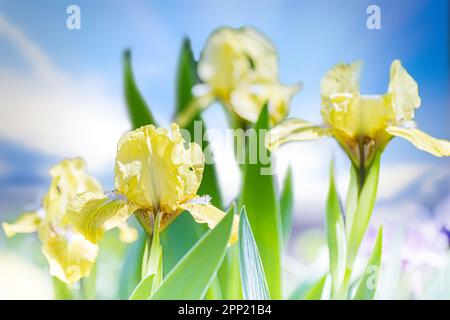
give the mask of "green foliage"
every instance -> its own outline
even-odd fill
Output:
[[[365,270],[360,279],[356,288],[354,298],[356,300],[371,300],[374,298],[379,278],[382,260],[382,235],[383,231],[382,227],[380,227],[375,243],[374,247]]]
[[[245,204],[248,217],[259,251],[267,279],[270,295],[274,299],[282,299],[281,278],[281,259],[282,233],[279,201],[275,189],[274,178],[272,174],[267,174],[269,169],[266,164],[262,163],[261,155],[264,154],[265,148],[264,143],[265,137],[264,130],[269,129],[269,117],[268,110],[266,105],[261,112],[259,118],[254,127],[259,134],[257,138],[257,146],[253,146],[252,153],[256,152],[257,158],[257,162],[254,164],[246,162],[243,183],[242,195],[240,201],[241,205]],[[247,153],[250,151],[248,147]],[[267,150],[268,157],[270,155]]]
[[[237,300],[242,299],[242,287],[240,275],[239,250],[239,246],[235,245],[228,248],[225,258],[219,270],[218,275],[219,280],[222,292],[222,298],[229,300]],[[236,203],[234,201],[227,210],[228,214],[232,213],[234,214],[238,214],[237,207]]]
[[[188,212],[184,211],[162,232],[160,237],[163,248],[170,248],[170,250],[164,250],[163,254],[164,274],[166,275],[191,248],[198,240],[204,232],[204,230],[200,233],[196,223]],[[203,224],[199,227],[205,227]]]
[[[146,248],[147,255],[146,253],[143,258],[142,279],[136,287],[130,297],[130,300],[147,300],[156,290],[161,285],[163,278],[163,272],[162,249],[160,242],[159,226],[161,217],[159,213],[155,219],[154,230],[152,236],[152,240],[150,248]]]
[[[266,278],[258,250],[251,228],[249,224],[245,210],[243,206],[240,216],[239,237],[240,273],[242,281],[242,290],[244,299],[249,300],[269,300],[270,296],[268,291]]]
[[[92,300],[96,298],[96,280],[97,266],[97,262],[92,268],[88,277],[82,278],[80,281],[80,285],[81,293],[83,300]]]
[[[324,288],[327,280],[328,274],[327,274],[322,277],[309,288],[300,299],[303,300],[319,300],[323,297],[324,293]]]
[[[227,214],[219,223],[215,228],[207,232],[179,262],[169,273],[160,287],[151,298],[156,300],[173,299],[202,299],[211,284],[224,257],[228,241],[230,237],[233,218],[233,214]]]
[[[329,190],[326,205],[326,228],[329,256],[329,263],[332,282],[332,295],[336,296],[343,280],[346,268],[346,245],[344,221],[339,197],[336,189],[334,177],[334,165],[332,161],[330,168],[330,179]]]
[[[351,222],[348,226],[347,259],[347,269],[352,267],[357,254],[361,242],[367,229],[376,199],[380,165],[380,153],[377,153],[369,170],[363,186],[359,193],[357,206],[352,217]],[[354,190],[354,186],[350,189]]]
[[[53,276],[52,278],[54,294],[54,298],[58,300],[70,300],[74,299],[74,293],[68,287],[64,282]]]
[[[282,228],[282,232],[285,246],[288,243],[292,230],[293,219],[294,203],[293,182],[292,179],[292,171],[291,167],[288,167],[288,171],[284,180],[283,186],[280,197],[280,207]]]
[[[123,55],[124,89],[125,99],[130,120],[132,124],[133,129],[138,128],[144,125],[152,124],[157,125],[157,123],[152,114],[147,104],[141,94],[135,82],[135,81],[131,65],[131,54],[130,50],[126,50]]]
[[[144,255],[147,239],[147,235],[143,229],[139,227],[139,235],[137,240],[133,243],[128,246],[125,256],[125,260],[122,268],[119,280],[118,297],[120,299],[127,299],[141,280],[142,268],[143,255]]]

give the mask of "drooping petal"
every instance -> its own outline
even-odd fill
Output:
[[[21,215],[15,222],[10,224],[8,223],[2,223],[3,229],[7,237],[11,237],[18,233],[31,233],[37,231],[38,226],[41,222],[41,216],[36,212],[26,212]]]
[[[362,64],[362,61],[356,61],[350,64],[339,63],[326,73],[321,82],[321,93],[322,97],[326,99],[331,95],[336,94],[348,93],[349,94],[359,94],[359,81]]]
[[[220,221],[225,215],[225,213],[211,204],[198,202],[193,201],[188,203],[182,204],[181,207],[189,212],[197,223],[206,223],[210,229],[214,228]],[[229,242],[230,245],[235,243],[238,238],[238,230],[239,218],[238,216],[234,216],[232,231]]]
[[[404,68],[399,60],[394,60],[391,65],[390,74],[390,79],[388,91],[392,96],[392,99],[396,114],[396,119],[398,122],[407,121],[405,122],[412,121],[414,117],[414,110],[420,106],[421,100],[418,91],[418,84]]]
[[[130,226],[127,222],[123,222],[118,226],[119,230],[119,237],[122,242],[127,243],[131,243],[137,240],[138,236],[138,232],[135,228]]]
[[[425,151],[434,155],[438,157],[446,156],[450,156],[450,141],[442,139],[438,139],[431,136],[422,131],[415,128],[404,128],[393,126],[391,126],[386,129],[389,134],[403,138],[409,141],[413,144],[419,149]]]
[[[138,208],[135,205],[119,194],[115,194],[109,197],[101,193],[86,192],[78,196],[71,201],[68,209],[67,216],[69,220],[82,235],[91,242],[96,243],[102,238],[104,232],[118,226],[128,219],[131,214]]]
[[[69,232],[65,235],[59,234],[46,235],[42,236],[43,243],[42,250],[49,263],[50,269],[50,274],[69,284],[72,284],[82,278],[88,276],[95,262],[98,252],[98,246],[85,239],[81,234],[74,232]]]
[[[279,124],[271,130],[268,133],[266,137],[266,147],[270,150],[275,150],[281,145],[288,142],[295,141],[306,141],[322,139],[331,135],[330,129],[312,123],[301,119],[287,119]]]

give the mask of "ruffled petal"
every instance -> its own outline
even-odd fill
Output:
[[[162,210],[167,213],[176,214],[179,207],[178,203],[183,203],[195,196],[202,178],[204,159],[201,148],[196,143],[191,143],[189,147],[185,149],[185,142],[180,132],[178,125],[172,123],[171,132],[167,130],[148,125],[127,133],[119,140],[115,171],[115,185],[119,193],[125,195],[129,200],[142,208],[155,213]]]
[[[128,219],[131,214],[137,209],[136,205],[128,201],[121,195],[115,194],[109,197],[101,193],[86,192],[78,196],[70,203],[67,214],[69,220],[82,235],[91,242],[96,243],[102,238],[104,232],[118,226]]]
[[[197,223],[206,223],[210,229],[214,228],[226,214],[222,211],[209,203],[191,202],[180,205],[182,209],[189,211],[189,212]],[[229,242],[230,245],[235,243],[238,238],[238,234],[239,216],[235,215],[233,222],[232,231]]]
[[[7,237],[11,237],[18,233],[31,233],[37,231],[38,226],[41,222],[41,216],[36,212],[26,212],[21,215],[15,222],[10,224],[8,223],[2,223],[3,229]]]
[[[408,73],[399,60],[394,60],[391,65],[390,74],[390,81],[388,91],[392,96],[393,103],[396,114],[396,119],[398,122],[405,121],[412,121],[414,117],[414,110],[420,106],[421,100],[418,91],[418,84]]]
[[[352,94],[359,94],[359,81],[361,70],[362,65],[362,61],[356,61],[350,64],[339,63],[326,73],[321,82],[321,93],[322,97],[328,98],[330,95],[337,94],[347,93]]]
[[[127,222],[124,222],[118,226],[119,230],[119,237],[121,241],[128,244],[133,242],[137,240],[138,236],[138,232],[135,228],[130,226]]]
[[[281,145],[288,142],[295,141],[306,141],[322,139],[331,135],[331,130],[301,119],[287,119],[269,131],[266,137],[266,147],[270,150],[275,150]]]
[[[425,151],[434,155],[438,157],[446,156],[450,156],[450,141],[442,139],[438,139],[431,136],[422,131],[415,128],[404,128],[391,126],[386,129],[389,134],[403,138],[409,141],[413,144],[419,149]]]
[[[49,263],[50,269],[50,274],[69,284],[72,284],[80,279],[89,275],[92,268],[95,263],[98,252],[98,246],[85,239],[80,233],[70,232],[64,235],[58,234],[43,237],[43,245],[42,250]]]

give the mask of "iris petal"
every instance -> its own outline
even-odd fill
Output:
[[[390,79],[388,91],[392,96],[392,100],[395,108],[397,121],[412,121],[414,117],[414,110],[420,106],[421,102],[418,91],[418,84],[408,73],[399,60],[394,60],[391,65],[390,74]]]
[[[268,132],[266,139],[266,147],[270,150],[276,150],[279,146],[288,142],[297,141],[306,141],[322,139],[331,135],[330,129],[312,123],[301,119],[287,119]]]
[[[85,192],[74,199],[70,204],[68,210],[68,217],[78,231],[90,241],[96,244],[102,237],[104,232],[118,226],[128,219],[131,214],[138,208],[135,205],[124,199],[119,196],[115,199],[108,197],[101,193]]]
[[[348,93],[349,94],[359,94],[359,80],[361,71],[362,63],[361,61],[356,61],[350,64],[339,63],[326,73],[321,82],[321,95],[327,98],[331,95],[336,94]]]
[[[69,284],[72,284],[82,278],[88,276],[95,262],[98,252],[98,246],[90,242],[78,233],[70,233],[65,236],[58,234],[49,235],[47,234],[40,236],[44,238],[42,250],[49,263],[50,269],[50,274]]]
[[[3,223],[2,226],[7,237],[11,237],[18,233],[31,233],[37,231],[38,226],[41,222],[41,218],[37,212],[26,212],[21,215],[15,222],[10,224],[8,223]]]

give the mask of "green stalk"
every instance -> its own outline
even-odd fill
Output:
[[[96,274],[97,264],[95,263],[91,270],[89,276],[84,278],[80,279],[80,286],[81,296],[83,300],[94,300],[96,296]]]
[[[361,242],[366,232],[372,213],[376,198],[376,194],[378,183],[380,159],[380,153],[377,153],[369,166],[366,166],[365,160],[365,156],[362,152],[361,161],[358,167],[352,163],[350,183],[348,190],[346,209],[346,214],[347,254],[345,275],[337,298],[342,299],[348,297],[349,289],[354,263],[360,247]],[[360,151],[363,152],[363,147],[360,146]]]
[[[72,290],[62,281],[55,277],[52,277],[53,288],[54,292],[54,298],[57,300],[73,300],[74,298],[74,294]]]

